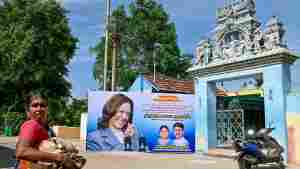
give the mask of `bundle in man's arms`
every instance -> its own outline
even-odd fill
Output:
[[[62,153],[66,154],[67,159],[62,162],[42,162],[32,163],[31,168],[32,169],[82,169],[86,162],[86,159],[82,156],[78,155],[79,151],[78,150],[74,145],[74,144],[68,142],[62,139],[54,137],[47,140],[42,141],[39,146],[39,150],[42,151],[52,153]]]

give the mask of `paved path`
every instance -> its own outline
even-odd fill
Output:
[[[155,154],[133,153],[129,153],[96,153],[85,154],[88,160],[88,161],[84,169],[91,169],[96,167],[94,166],[98,166],[105,169],[227,169],[223,167],[228,165],[228,169],[238,169],[231,160],[225,159],[217,159],[205,156],[187,155],[181,154]]]
[[[147,153],[125,152],[117,152],[113,153],[109,152],[105,153],[85,153],[84,156],[89,160],[84,168],[85,169],[93,169],[97,168],[112,169],[239,169],[235,161],[231,159],[211,157],[206,156],[199,154],[153,154]],[[258,169],[275,169],[278,167],[262,166]],[[300,169],[300,167],[289,167],[289,169]]]
[[[156,153],[154,154],[150,153],[128,152],[112,152],[90,153],[80,153],[87,158],[87,163],[83,169],[146,169],[238,169],[236,162],[231,159],[212,157],[205,156],[200,154],[178,154]],[[9,161],[14,153],[16,138],[12,137],[9,138],[0,136],[0,168],[7,168],[12,166],[12,162]],[[275,167],[261,167],[258,169],[275,169]],[[300,167],[292,166],[287,169],[300,169]]]

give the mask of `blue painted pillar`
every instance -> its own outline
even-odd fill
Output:
[[[195,92],[195,116],[194,114],[195,122],[195,135],[196,151],[199,152],[204,152],[205,143],[205,139],[204,134],[205,133],[204,128],[206,122],[205,117],[202,116],[205,114],[201,113],[200,104],[201,106],[201,100],[200,95],[201,95],[199,83],[200,83],[199,80],[194,80]]]
[[[196,113],[195,117],[196,131],[196,144],[197,142],[196,149],[198,151],[202,151],[206,153],[207,153],[209,148],[215,148],[216,146],[217,141],[216,124],[216,86],[215,82],[210,82],[203,80],[199,79],[195,81],[196,107]]]
[[[264,84],[263,86],[265,95],[264,99],[265,103],[265,123],[266,127],[276,127],[272,134],[279,143],[283,146],[285,150],[284,155],[285,160],[287,160],[288,148],[288,140],[287,117],[286,115],[287,111],[287,96],[291,81],[290,68],[289,64],[280,64],[276,65],[270,66],[264,68],[263,72]]]

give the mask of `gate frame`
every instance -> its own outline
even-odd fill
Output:
[[[242,113],[242,118],[241,116],[242,120],[242,124],[243,123],[242,127],[243,139],[245,138],[245,128],[244,113],[245,113],[244,109],[240,108],[242,109],[231,109],[217,110],[216,114],[217,113],[222,112],[232,112],[241,111]],[[223,146],[217,144],[217,145],[215,146],[219,148]],[[217,132],[218,132],[218,128],[217,128]],[[217,121],[216,123],[217,125]],[[217,126],[216,124],[216,128]],[[217,117],[217,114],[216,115]]]
[[[286,48],[280,48],[270,52],[266,52],[256,56],[237,61],[219,64],[210,64],[202,66],[200,65],[196,65],[188,70],[194,78],[195,86],[196,103],[195,107],[196,111],[195,119],[196,129],[196,150],[201,152],[208,153],[208,149],[212,148],[216,148],[217,143],[216,136],[216,82],[226,80],[232,80],[246,77],[250,77],[257,74],[262,74],[264,82],[263,86],[264,92],[265,118],[265,127],[275,127],[276,129],[272,134],[284,148],[284,157],[287,161],[287,154],[288,146],[286,113],[287,103],[287,95],[290,88],[291,79],[290,66],[298,57]]]

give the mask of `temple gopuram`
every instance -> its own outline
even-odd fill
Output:
[[[289,50],[286,42],[284,38],[286,31],[283,24],[278,17],[274,16],[269,19],[266,23],[262,24],[256,16],[256,0],[233,0],[225,4],[224,7],[217,9],[216,21],[217,25],[214,30],[212,36],[201,40],[198,44],[196,50],[196,59],[193,66],[188,70],[193,76],[195,83],[195,93],[197,101],[195,122],[196,126],[196,144],[197,150],[207,153],[211,149],[215,149],[220,145],[236,138],[243,138],[245,135],[245,126],[249,123],[250,114],[245,114],[245,109],[249,109],[248,113],[260,111],[264,113],[258,116],[264,124],[259,127],[274,127],[276,128],[272,134],[285,149],[284,156],[287,161],[288,155],[288,119],[290,115],[288,111],[288,91],[290,90],[291,80],[290,67],[298,57],[293,51]],[[231,105],[229,110],[219,110],[219,99],[216,93],[217,89],[216,84],[225,81],[231,81],[239,79],[259,76],[263,78],[263,84],[257,93],[260,93],[257,99],[252,99],[252,104],[259,104],[262,109],[251,110],[251,106],[243,109],[243,103],[245,106],[250,99],[244,99],[240,96],[240,100],[232,102],[232,98],[223,98],[224,104]],[[252,124],[255,124],[257,118],[252,118]],[[252,93],[245,91],[240,91],[246,93]]]
[[[255,58],[278,52],[278,49],[282,51],[287,50],[287,46],[284,41],[284,37],[285,31],[283,23],[279,19],[278,17],[274,16],[267,22],[265,29],[262,29],[262,25],[256,17],[256,6],[254,0],[241,0],[217,10],[217,25],[213,37],[203,40],[198,44],[197,51],[196,61],[194,69],[197,68],[219,65]]]

